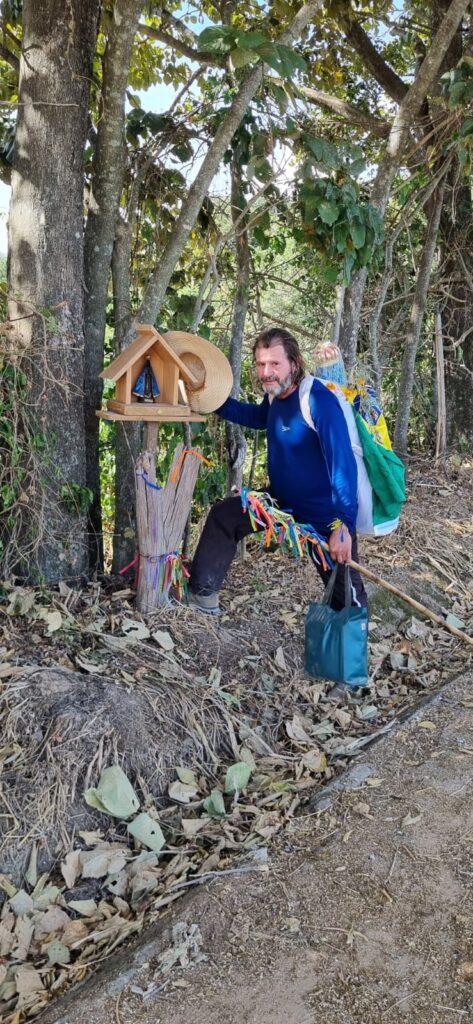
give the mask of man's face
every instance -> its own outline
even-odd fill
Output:
[[[296,367],[295,363],[289,360],[282,344],[276,344],[267,348],[260,346],[256,349],[255,358],[255,363],[257,374],[265,392],[275,397],[283,393],[292,385]]]

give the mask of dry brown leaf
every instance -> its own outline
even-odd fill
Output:
[[[81,874],[83,878],[99,878],[104,877],[109,874],[117,874],[125,867],[126,861],[126,854],[124,849],[116,845],[111,844],[110,846],[98,846],[90,851],[80,851],[80,860]]]
[[[341,708],[336,708],[333,712],[331,717],[338,723],[343,730],[347,730],[352,722],[352,717],[350,713]]]
[[[469,982],[473,980],[473,961],[467,961],[460,964],[457,969],[457,975],[460,980]]]
[[[4,922],[0,922],[0,956],[7,956],[11,951],[14,945],[15,940],[13,932],[6,927]]]
[[[26,917],[18,917],[15,927],[16,948],[14,950],[14,956],[18,961],[26,960],[33,935],[34,929],[33,921]]]
[[[285,726],[287,734],[291,740],[297,743],[312,743],[313,741],[304,728],[304,724],[300,716],[295,713],[291,721],[286,721]]]
[[[31,1003],[31,997],[37,995],[37,993],[43,991],[43,984],[39,972],[30,964],[24,964],[15,969],[14,974],[14,978],[17,991],[19,997],[18,1004],[19,1009]]]
[[[68,852],[64,860],[61,864],[61,872],[68,888],[72,889],[81,872],[81,865],[80,860],[81,850],[73,850]]]
[[[69,947],[72,947],[76,941],[80,940],[86,937],[89,931],[89,928],[83,920],[79,919],[75,920],[70,920],[64,929],[62,936],[63,944]]]
[[[35,916],[35,922],[34,926],[35,938],[39,938],[54,932],[61,932],[70,922],[70,918],[66,912],[59,907],[54,906],[40,915]]]

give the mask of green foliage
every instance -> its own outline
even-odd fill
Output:
[[[334,283],[340,276],[345,285],[349,284],[352,274],[372,261],[383,238],[383,226],[379,214],[371,204],[360,199],[360,189],[352,182],[340,185],[329,178],[305,179],[299,186],[297,195],[302,226],[295,228],[295,235],[298,241],[311,241],[323,259],[326,282]]]
[[[465,107],[473,100],[473,58],[465,55],[456,67],[445,73],[440,80],[441,91],[448,101],[450,108]]]
[[[198,47],[201,52],[209,52],[223,58],[230,54],[235,67],[241,67],[253,60],[262,60],[284,78],[291,79],[297,70],[304,72],[307,68],[306,62],[302,56],[289,46],[271,41],[265,34],[260,31],[251,30],[243,32],[232,26],[226,25],[208,27],[201,32],[198,39]]]
[[[60,491],[60,497],[65,507],[69,513],[78,515],[87,512],[91,506],[93,501],[93,493],[91,489],[73,482],[69,482],[62,487]]]

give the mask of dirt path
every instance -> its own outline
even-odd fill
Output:
[[[372,747],[344,778],[344,789],[326,790],[319,808],[293,821],[271,849],[266,864],[247,861],[248,872],[224,876],[191,894],[175,906],[163,928],[134,957],[130,951],[69,1001],[42,1015],[43,1024],[128,1024],[182,1024],[186,1019],[198,1024],[375,1024],[414,1021],[418,1024],[442,1024],[473,1021],[473,981],[464,980],[465,964],[473,960],[473,807],[470,794],[473,780],[473,705],[471,673],[453,682],[415,717]],[[166,961],[172,960],[172,927],[180,923],[190,965],[163,972],[159,955],[167,948]],[[192,964],[196,950],[207,959]]]

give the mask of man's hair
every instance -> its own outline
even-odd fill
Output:
[[[257,337],[253,346],[253,358],[255,358],[258,348],[270,348],[280,344],[283,346],[286,355],[289,360],[296,364],[296,369],[294,374],[293,383],[298,385],[304,376],[306,371],[298,343],[295,337],[288,331],[283,328],[277,327],[269,327],[260,332]]]

